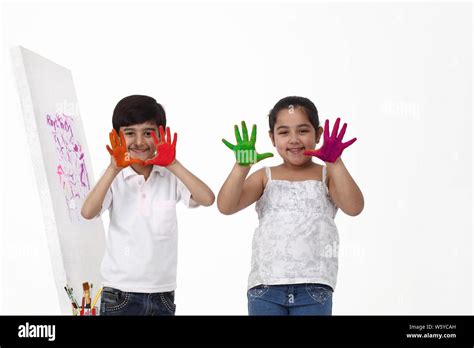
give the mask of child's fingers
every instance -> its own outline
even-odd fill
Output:
[[[132,164],[144,164],[144,162],[142,160],[134,158],[130,158],[129,162]]]
[[[172,144],[173,147],[176,147],[177,141],[177,133],[174,133],[174,136]]]
[[[234,130],[235,136],[237,143],[238,144],[242,143],[242,139],[237,125],[234,125]]]
[[[342,143],[342,145],[344,149],[348,147],[354,143],[357,139],[358,138],[353,138],[353,139],[345,143]]]
[[[332,131],[331,136],[333,138],[335,138],[337,135],[339,127],[340,122],[340,118],[337,118]]]
[[[257,162],[261,161],[262,160],[267,158],[275,156],[272,154],[274,153],[264,153],[262,154],[257,154]]]
[[[248,135],[248,132],[245,121],[242,121],[241,123],[242,127],[243,139],[246,143],[247,142],[249,141]]]
[[[113,131],[112,129],[112,134],[114,139],[114,143],[115,147],[119,147],[120,146],[120,142],[119,135],[115,129]],[[112,147],[114,147],[113,145]]]
[[[325,122],[324,131],[324,141],[329,138],[329,122],[328,118]]]
[[[115,148],[117,148],[121,147],[121,139],[119,135],[119,133],[115,132],[114,133],[114,138],[115,144]]]
[[[110,145],[106,145],[106,148],[110,155],[113,156],[113,150],[108,146]]]
[[[165,141],[165,136],[163,126],[160,126],[159,128],[160,138],[160,142],[165,142],[166,140]]]
[[[305,150],[303,154],[307,156],[315,156],[320,152],[317,150]]]
[[[344,124],[338,136],[337,135],[337,140],[339,141],[343,141],[342,140],[345,134],[347,126],[347,123],[344,123]]]
[[[155,146],[159,144],[159,140],[155,132],[151,132],[151,134],[155,144]]]
[[[124,149],[126,149],[126,143],[123,131],[121,129],[120,132],[120,145],[118,145]]]
[[[166,129],[166,142],[171,143],[171,138],[170,129],[168,126]]]
[[[114,133],[115,130],[111,132],[109,134],[110,146],[111,144],[112,148],[115,148],[116,146],[116,139]]]
[[[224,139],[222,139],[222,141],[227,147],[233,151],[234,151],[235,146],[231,144],[231,143]]]
[[[251,138],[250,140],[254,145],[256,142],[256,137],[257,129],[257,125],[254,124],[252,128]]]

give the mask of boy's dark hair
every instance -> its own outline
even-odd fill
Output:
[[[271,131],[273,132],[278,112],[285,109],[290,109],[291,106],[296,109],[297,107],[302,108],[305,114],[307,115],[310,122],[316,130],[320,127],[319,118],[317,109],[313,102],[307,98],[296,96],[288,96],[278,101],[275,105],[270,111],[269,116],[269,126]]]
[[[113,127],[118,133],[121,127],[123,127],[143,123],[149,121],[155,122],[158,127],[162,125],[165,129],[166,125],[166,116],[164,108],[152,97],[141,95],[132,95],[124,98],[118,102],[114,110],[112,119]]]

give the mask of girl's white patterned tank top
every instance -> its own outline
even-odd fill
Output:
[[[265,168],[268,177],[268,181],[261,197],[257,202],[255,207],[258,215],[259,225],[254,232],[252,248],[251,270],[248,281],[248,289],[261,284],[268,285],[308,283],[320,283],[328,285],[335,289],[337,279],[339,238],[337,228],[334,221],[337,208],[330,198],[326,181],[326,166],[323,166],[323,180],[306,180],[302,181],[272,180],[270,168]]]

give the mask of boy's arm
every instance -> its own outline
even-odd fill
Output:
[[[353,179],[341,159],[340,156],[335,163],[326,163],[328,171],[328,178],[329,182],[328,184],[330,197],[339,208],[345,213],[351,216],[355,216],[361,213],[364,207],[364,199],[361,191]]]
[[[200,205],[205,206],[209,206],[213,204],[215,200],[215,196],[211,189],[207,185],[188,170],[177,160],[175,159],[172,163],[165,167],[174,174],[186,187],[190,191],[192,200]]]
[[[105,196],[113,181],[121,169],[116,167],[111,164],[106,170],[94,187],[89,193],[81,209],[81,215],[86,219],[93,219],[100,213]]]
[[[246,181],[246,178],[250,170],[251,166],[242,166],[237,163],[235,163],[234,167],[224,183],[218,194],[217,203],[218,208],[221,213],[227,215],[233,214],[249,206],[259,199],[263,192],[264,187],[263,178],[264,169],[263,168],[253,173]]]

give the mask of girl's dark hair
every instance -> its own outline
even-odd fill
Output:
[[[118,102],[114,110],[112,119],[113,127],[118,133],[121,127],[123,127],[143,123],[149,121],[155,122],[158,127],[161,125],[166,128],[166,116],[164,108],[152,97],[141,95],[132,95],[124,98]]]
[[[269,116],[268,114],[270,131],[274,132],[274,128],[278,112],[285,109],[290,109],[290,107],[297,108],[302,108],[307,116],[310,122],[316,130],[320,127],[319,118],[317,109],[313,102],[307,98],[296,96],[288,96],[278,101],[275,105],[270,111]]]

